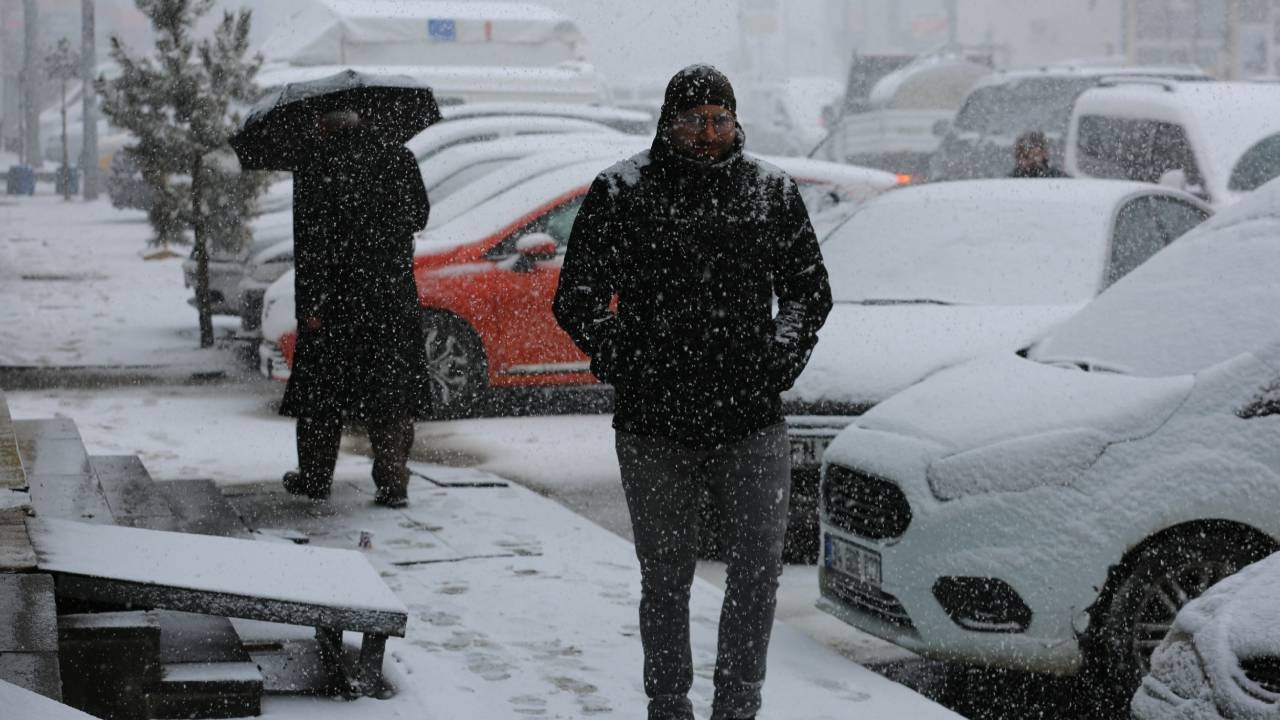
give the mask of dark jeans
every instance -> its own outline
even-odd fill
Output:
[[[331,483],[340,447],[343,419],[338,415],[314,417],[299,417],[297,424],[297,450],[301,475],[308,484],[326,487]],[[391,418],[368,423],[366,427],[374,457],[373,478],[378,488],[403,489],[408,480],[406,465],[413,442],[414,428],[412,418]]]
[[[693,677],[689,628],[689,597],[697,560],[699,505],[705,487],[722,517],[727,570],[726,590],[719,623],[713,718],[750,718],[759,710],[765,674],[767,650],[773,621],[790,492],[790,460],[783,423],[760,430],[744,440],[720,448],[705,450],[688,448],[667,439],[618,433],[616,442],[622,481],[628,504],[642,576],[640,625],[644,656],[644,684],[649,699],[649,720],[690,720],[694,717],[688,696]]]

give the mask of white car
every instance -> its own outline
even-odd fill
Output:
[[[1027,349],[998,352],[937,373],[878,405],[839,435],[825,454],[821,489],[821,608],[866,631],[928,657],[1063,674],[1087,668],[1099,672],[1095,679],[1131,693],[1179,607],[1213,581],[1272,552],[1280,533],[1280,415],[1246,412],[1280,380],[1280,332],[1274,315],[1280,299],[1280,183],[1275,181],[1155,255]]]
[[[267,288],[281,276],[294,267],[294,248],[292,238],[264,249],[246,262],[244,275],[238,285],[238,304],[241,320],[241,328],[248,337],[258,333],[260,329],[264,298]]]
[[[1130,705],[1134,720],[1236,720],[1243,719],[1274,720],[1280,713],[1280,606],[1275,600],[1280,589],[1280,552],[1247,567],[1213,586],[1199,597],[1186,604],[1178,614],[1168,635],[1152,655],[1150,669]]]
[[[633,135],[594,132],[596,133],[564,133],[514,136],[454,146],[439,152],[419,165],[430,202],[433,206],[464,186],[505,168],[516,161],[534,154],[557,153],[567,157],[578,156],[599,146],[613,147],[622,146],[640,148],[644,141]]]
[[[1280,174],[1280,84],[1239,82],[1181,82],[1151,78],[1110,79],[1080,95],[1073,111],[1066,146],[1066,171],[1073,176],[1159,182],[1192,192],[1221,209]]]
[[[458,145],[502,138],[526,135],[546,135],[570,133],[621,133],[601,123],[579,119],[530,115],[517,116],[474,117],[436,123],[412,138],[406,145],[413,152],[420,163],[428,160],[439,152]]]
[[[992,350],[1017,349],[1070,315],[1125,273],[1209,216],[1206,205],[1186,193],[1139,183],[1068,180],[982,180],[904,187],[867,202],[822,241],[822,253],[831,278],[834,306],[806,369],[784,398],[792,407],[855,415],[939,370]]]
[[[656,118],[649,113],[625,108],[567,103],[549,103],[517,101],[501,102],[477,102],[446,105],[439,109],[444,120],[455,120],[464,118],[515,115],[562,117],[586,120],[600,123],[629,134],[652,134],[656,124]]]

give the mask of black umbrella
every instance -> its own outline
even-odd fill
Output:
[[[408,76],[367,74],[348,69],[331,76],[314,80],[287,84],[263,97],[248,113],[240,130],[229,140],[244,170],[294,170],[306,164],[309,158],[333,150],[333,143],[342,139],[320,134],[320,119],[324,114],[336,110],[353,110],[362,118],[361,135],[373,134],[389,143],[402,144],[439,119],[440,114],[431,89]]]

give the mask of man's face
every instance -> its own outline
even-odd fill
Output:
[[[1041,145],[1031,144],[1018,149],[1017,156],[1017,163],[1021,166],[1038,166],[1047,164],[1049,160],[1047,149]]]
[[[731,150],[737,138],[736,118],[731,110],[719,105],[703,105],[677,113],[671,123],[671,137],[675,148],[684,155],[701,160],[713,161],[721,158]]]

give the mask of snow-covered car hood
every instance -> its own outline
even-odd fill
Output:
[[[1024,490],[1041,485],[1067,484],[1097,459],[1109,444],[1143,437],[1157,430],[1182,404],[1195,384],[1194,376],[1144,378],[1040,364],[1009,352],[988,355],[942,372],[884,402],[856,421],[853,427],[923,441],[937,449],[928,466],[928,481],[936,497],[947,500],[975,493]],[[858,466],[858,443],[836,443],[826,459]]]
[[[1080,305],[1024,306],[951,306],[924,304],[885,305],[836,304],[820,333],[820,339],[806,369],[784,399],[807,405],[871,406],[939,371],[988,352],[1017,350],[1079,309]]]

